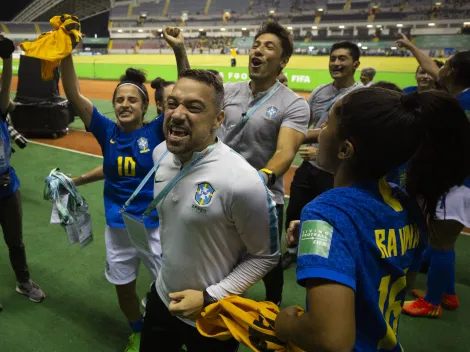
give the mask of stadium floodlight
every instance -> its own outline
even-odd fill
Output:
[[[158,28],[158,32],[162,32],[164,30],[160,28],[159,30]]]
[[[312,26],[312,29],[316,30],[318,27],[316,26]]]
[[[225,15],[230,15],[230,13],[231,12],[227,11],[226,10]]]
[[[363,51],[364,50],[367,50],[369,48],[366,46],[362,46]]]
[[[376,25],[376,28],[382,28],[382,25]]]
[[[442,5],[441,2],[436,2],[435,5],[437,6],[441,6]]]
[[[322,8],[318,8],[319,13],[320,12],[323,12],[325,10]]]
[[[243,26],[242,31],[246,31],[248,29],[244,27]]]
[[[270,10],[269,12],[270,14],[274,14],[275,12],[275,10]]]
[[[397,50],[397,47],[391,47],[392,50]]]
[[[225,31],[227,29],[223,28],[220,28],[221,31]]]
[[[360,43],[357,44],[359,45],[357,46],[362,47],[362,44]]]
[[[373,25],[367,25],[367,28],[373,28]]]
[[[464,22],[463,25],[466,26],[470,26],[470,22]]]
[[[435,26],[435,23],[428,23],[428,26],[432,27]]]
[[[138,29],[138,32],[142,33],[144,31],[142,29]]]
[[[343,29],[346,27],[344,25],[340,25],[339,28],[339,29]]]
[[[121,33],[124,31],[121,29],[120,29],[116,32]]]
[[[203,28],[199,28],[200,33],[201,32],[205,30]]]
[[[399,28],[403,27],[403,24],[397,24],[396,26]]]
[[[289,30],[292,30],[294,28],[290,26],[286,28]]]

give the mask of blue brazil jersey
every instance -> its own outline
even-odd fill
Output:
[[[347,187],[333,189],[324,193],[307,205],[303,210],[301,216],[301,233],[299,241],[297,268],[297,282],[304,287],[308,278],[323,278],[351,287],[355,292],[356,332],[356,340],[354,351],[403,351],[397,340],[398,323],[405,296],[406,272],[416,272],[420,266],[420,259],[427,242],[427,235],[423,231],[424,218],[417,204],[407,197],[402,189],[381,179]]]
[[[457,98],[460,103],[460,104],[465,111],[468,118],[470,119],[470,88],[461,93]]]
[[[416,92],[418,91],[418,87],[416,86],[409,86],[411,87],[407,87],[403,89],[403,93],[407,94]]]
[[[0,148],[2,148],[2,152],[0,154],[0,174],[2,175],[8,172],[10,173],[10,184],[5,187],[0,187],[0,198],[8,196],[16,192],[20,186],[20,182],[13,167],[11,166],[10,161],[11,156],[12,152],[9,133],[8,130],[7,123],[0,118]]]
[[[163,118],[154,119],[131,133],[124,133],[116,123],[103,115],[94,107],[91,121],[88,130],[93,133],[101,147],[104,159],[103,166],[105,176],[104,193],[104,202],[107,225],[111,227],[125,227],[120,210],[124,204],[154,165],[152,157],[153,149],[162,142]],[[140,217],[153,199],[153,178],[152,176],[126,210],[130,214]],[[146,227],[151,228],[158,227],[157,213],[155,209],[145,220]]]

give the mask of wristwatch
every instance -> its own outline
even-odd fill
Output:
[[[203,292],[203,307],[205,308],[210,305],[217,302],[217,299],[216,299],[209,294],[205,289]]]
[[[276,180],[276,176],[273,171],[266,168],[264,168],[260,170],[261,172],[265,173],[268,177],[267,185],[269,186],[273,186],[275,184]]]

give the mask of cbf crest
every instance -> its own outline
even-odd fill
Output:
[[[145,153],[150,151],[148,147],[148,142],[147,138],[142,137],[137,140],[137,143],[140,150],[140,153]]]
[[[209,204],[212,198],[215,191],[209,183],[206,182],[198,184],[197,190],[195,196],[195,200],[199,206]]]
[[[274,106],[271,106],[267,108],[266,113],[266,117],[269,119],[271,119],[277,116],[279,110]]]

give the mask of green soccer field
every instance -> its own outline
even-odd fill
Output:
[[[26,149],[17,151],[13,156],[13,164],[20,178],[24,215],[24,236],[32,278],[44,288],[48,298],[41,304],[35,304],[14,292],[15,282],[8,258],[8,253],[4,245],[0,251],[0,300],[6,309],[0,315],[0,351],[11,352],[21,351],[30,352],[75,352],[92,351],[109,352],[124,351],[130,330],[118,306],[113,286],[107,282],[104,276],[105,255],[104,242],[104,230],[105,226],[102,193],[103,182],[82,187],[80,191],[90,205],[95,242],[84,249],[68,245],[65,233],[60,226],[49,224],[51,204],[43,200],[44,179],[53,168],[60,167],[64,172],[77,175],[100,164],[99,158],[30,143]],[[440,320],[414,319],[402,316],[399,337],[405,349],[414,352],[438,352],[445,351],[462,352],[470,350],[470,341],[467,337],[467,328],[470,324],[470,277],[467,269],[470,265],[470,237],[461,236],[457,244],[457,266],[456,271],[457,287],[462,307],[454,312],[445,311]],[[295,282],[295,269],[286,270],[283,306],[296,305],[304,306],[305,299],[304,292]],[[143,296],[148,289],[149,281],[146,270],[142,267],[138,283],[139,296]],[[248,292],[248,298],[264,299],[264,285],[259,283]],[[424,288],[425,276],[418,277],[418,285]],[[244,347],[240,351],[249,351]]]

